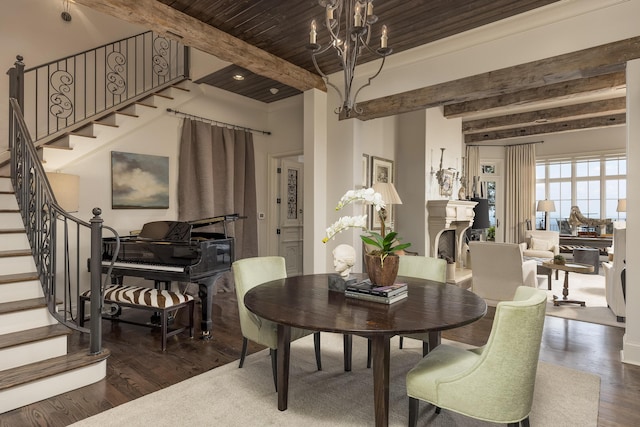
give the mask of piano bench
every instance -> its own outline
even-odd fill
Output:
[[[151,288],[119,285],[111,285],[104,291],[104,302],[115,304],[119,306],[142,309],[160,313],[161,317],[160,321],[162,342],[161,347],[162,351],[166,350],[167,338],[185,331],[188,327],[191,339],[194,335],[194,307],[195,303],[194,299],[191,295]],[[187,307],[189,311],[189,325],[169,331],[168,326],[169,314],[175,312],[182,307]],[[78,312],[79,326],[83,327],[85,320],[85,303],[91,299],[91,290],[82,293],[79,297]],[[107,317],[112,320],[119,320],[112,317]]]

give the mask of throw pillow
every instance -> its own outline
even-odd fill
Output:
[[[531,249],[536,250],[544,251],[548,251],[551,250],[552,244],[552,242],[543,239],[539,239],[532,237],[531,240]]]

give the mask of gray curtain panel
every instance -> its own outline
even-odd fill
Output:
[[[257,209],[254,150],[252,134],[246,131],[231,129],[185,118],[183,124],[179,160],[178,185],[178,220],[195,220],[225,214],[237,213],[248,218],[231,223],[227,230],[235,239],[235,259],[258,256]],[[230,290],[230,279],[218,284],[218,290]],[[214,229],[206,231],[222,231]]]
[[[526,220],[534,217],[535,207],[535,175],[536,161],[535,144],[536,143],[506,146],[505,201],[505,243],[518,243],[523,242],[526,228]]]

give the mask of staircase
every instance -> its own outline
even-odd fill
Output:
[[[108,350],[103,350],[100,354],[90,355],[87,350],[74,353],[67,353],[67,337],[71,332],[67,327],[58,323],[48,310],[17,204],[9,176],[0,176],[0,414],[5,412],[99,381],[106,376],[106,360],[109,354]]]
[[[162,89],[121,109],[109,113],[74,131],[68,133],[46,145],[40,146],[44,169],[48,171],[60,170],[78,161],[92,152],[106,146],[126,134],[168,114],[166,108],[176,108],[202,93],[196,84],[186,80]]]

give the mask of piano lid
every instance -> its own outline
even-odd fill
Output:
[[[246,219],[246,216],[240,216],[236,213],[231,214],[223,215],[213,217],[196,220],[191,221],[187,222],[194,227],[192,228],[198,228],[207,226],[223,222],[225,223],[235,221],[239,219]]]
[[[140,233],[137,237],[138,240],[150,240],[157,241],[178,242],[189,243],[191,236],[192,225],[187,222],[179,221],[155,221],[144,224]]]

